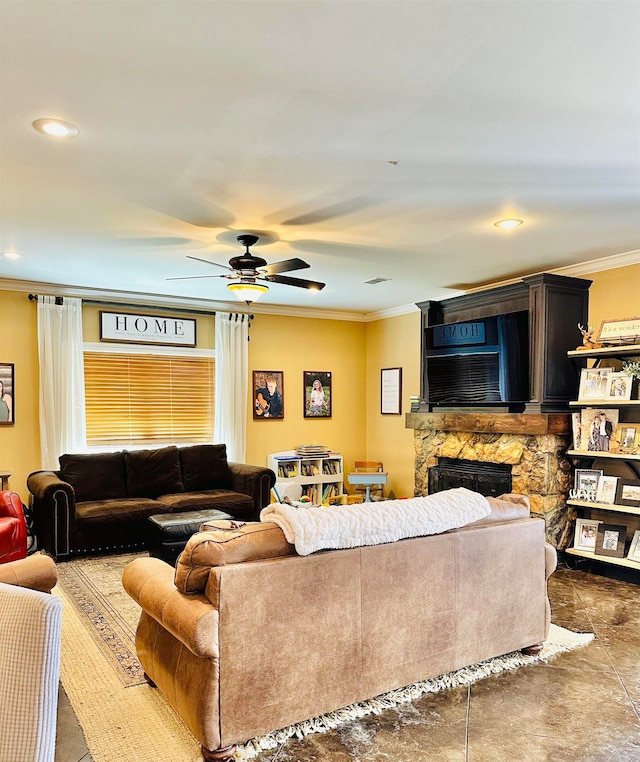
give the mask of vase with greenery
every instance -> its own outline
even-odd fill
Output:
[[[623,371],[634,379],[634,384],[636,387],[636,392],[638,395],[638,399],[640,399],[640,394],[637,393],[640,391],[640,360],[635,360],[633,361],[627,361],[623,362]]]

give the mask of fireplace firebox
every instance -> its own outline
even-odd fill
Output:
[[[437,465],[430,467],[428,475],[428,490],[430,494],[455,487],[463,487],[480,493],[485,496],[497,496],[511,492],[512,486],[511,465],[490,462],[474,461],[439,456]]]

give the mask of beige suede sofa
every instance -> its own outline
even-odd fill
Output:
[[[540,646],[551,622],[545,581],[555,568],[556,551],[545,543],[544,520],[529,517],[529,508],[510,495],[492,501],[492,514],[457,530],[380,545],[325,551],[298,557],[277,524],[218,522],[219,527],[192,536],[174,569],[155,558],[140,558],[125,567],[123,586],[143,609],[136,636],[138,656],[151,684],[155,684],[201,742],[204,760],[231,760],[237,743],[376,695],[514,650]]]

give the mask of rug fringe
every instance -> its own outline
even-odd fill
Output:
[[[392,690],[366,701],[356,703],[252,739],[237,747],[236,760],[240,762],[254,758],[263,751],[277,748],[291,738],[301,739],[308,735],[326,732],[337,728],[346,723],[373,714],[379,714],[385,710],[404,703],[408,703],[428,693],[438,693],[458,686],[469,685],[489,676],[539,662],[548,662],[552,657],[586,645],[594,639],[593,633],[575,633],[552,624],[542,651],[536,655],[526,655],[517,651],[497,657],[401,688]]]

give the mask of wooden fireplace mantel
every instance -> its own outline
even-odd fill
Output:
[[[567,435],[571,431],[569,414],[561,413],[512,413],[428,413],[415,412],[406,414],[405,428],[420,430],[431,430],[494,433],[550,435]]]

